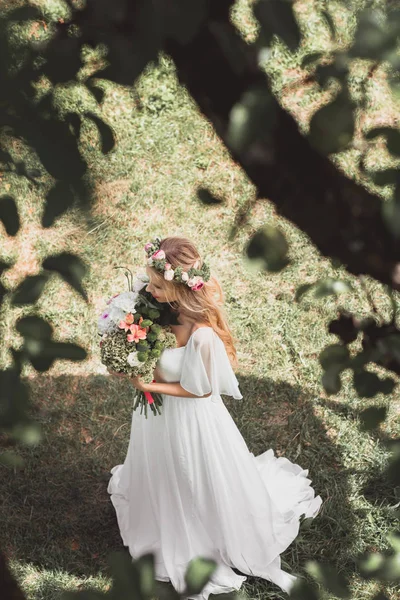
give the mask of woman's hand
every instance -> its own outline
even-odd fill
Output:
[[[142,391],[145,392],[149,391],[149,384],[144,383],[139,376],[135,377],[132,377],[131,380],[132,383],[137,389]]]
[[[111,376],[112,375],[124,378],[128,378],[133,385],[138,389],[144,392],[150,391],[149,384],[144,383],[139,376],[135,377],[132,377],[124,373],[121,373],[113,371],[108,368],[107,369]]]

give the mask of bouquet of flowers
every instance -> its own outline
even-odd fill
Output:
[[[101,360],[110,370],[126,374],[132,377],[140,376],[147,384],[153,380],[153,372],[163,349],[176,346],[176,339],[169,326],[177,323],[176,317],[172,314],[169,305],[165,306],[159,303],[144,289],[148,281],[147,274],[138,275],[134,281],[130,270],[126,269],[129,273],[131,278],[125,273],[128,280],[129,291],[117,294],[107,301],[107,307],[98,320],[98,332],[100,336]],[[161,414],[162,395],[139,391],[135,387],[135,394],[134,411],[141,405],[141,415],[144,410],[147,419],[147,408],[149,404],[154,415]]]

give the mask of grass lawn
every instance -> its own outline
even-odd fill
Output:
[[[59,219],[51,230],[40,229],[44,193],[51,183],[44,179],[40,190],[8,173],[0,173],[0,195],[14,189],[24,224],[16,239],[8,239],[2,230],[0,259],[18,258],[17,265],[3,276],[8,285],[16,285],[27,273],[37,273],[42,257],[59,250],[71,251],[83,257],[92,267],[85,281],[90,300],[88,304],[58,278],[50,280],[37,307],[40,314],[53,323],[56,339],[75,341],[89,350],[88,360],[78,364],[60,360],[44,375],[27,366],[23,374],[30,387],[37,420],[42,424],[43,443],[20,451],[26,462],[20,470],[0,466],[2,545],[29,600],[58,600],[62,591],[90,588],[104,590],[110,585],[105,557],[122,546],[115,517],[106,489],[111,467],[123,461],[128,444],[133,395],[128,383],[111,379],[100,362],[96,321],[107,297],[128,287],[123,272],[113,267],[121,265],[136,270],[144,266],[143,244],[156,235],[184,235],[194,240],[225,288],[227,313],[238,342],[239,368],[237,372],[245,402],[225,401],[251,451],[256,455],[269,448],[308,469],[312,484],[324,502],[319,516],[306,528],[282,556],[283,567],[304,575],[304,563],[310,559],[332,563],[351,577],[354,599],[368,600],[381,588],[356,576],[354,558],[360,552],[388,549],[387,535],[399,522],[393,507],[398,500],[380,475],[389,458],[381,441],[399,434],[399,396],[359,399],[345,376],[341,393],[328,399],[322,388],[318,353],[335,339],[327,333],[326,323],[335,316],[339,305],[365,316],[371,310],[360,283],[320,256],[304,234],[278,216],[266,198],[254,205],[255,189],[229,155],[177,80],[171,62],[165,56],[158,68],[149,68],[133,90],[104,83],[106,94],[102,114],[116,129],[118,146],[110,156],[101,156],[97,131],[90,122],[82,127],[81,142],[94,174],[97,200],[89,228],[75,209]],[[273,77],[275,91],[305,130],[312,112],[329,97],[314,86],[301,87],[300,55],[291,55],[277,42],[266,71]],[[290,243],[291,263],[281,274],[270,275],[251,269],[242,256],[249,236],[266,222],[281,227]],[[399,107],[389,96],[384,68],[379,68],[368,83],[369,110],[358,121],[358,133],[377,124],[396,123]],[[341,298],[317,300],[307,295],[301,303],[294,302],[296,286],[328,276],[341,275],[354,284],[355,292]],[[295,5],[305,33],[307,52],[329,48],[328,27],[314,12],[312,0],[301,0]],[[0,324],[2,368],[12,361],[6,347],[22,342],[12,324],[30,309],[4,307]],[[388,419],[376,434],[360,433],[358,413],[372,403],[389,407]],[[259,579],[249,579],[242,589],[246,597],[275,600],[288,597],[275,586]],[[354,11],[331,2],[341,45],[349,42],[354,24]],[[246,0],[239,1],[232,15],[249,44],[254,37],[254,25]],[[370,186],[357,169],[358,151],[353,148],[335,159],[345,172]],[[86,98],[78,86],[60,94],[60,109],[85,106]],[[367,285],[380,311],[388,316],[391,304],[382,285],[370,280]],[[196,198],[196,188],[205,186],[225,199],[224,204],[205,209]],[[229,235],[239,209],[254,203],[248,222],[232,240]],[[377,144],[366,157],[369,167],[392,164],[386,152]],[[356,95],[369,66],[362,60],[354,68],[350,85]],[[25,149],[14,142],[10,148],[15,157],[23,155]],[[396,600],[396,590],[387,586],[388,599]],[[380,192],[387,198],[391,189]]]

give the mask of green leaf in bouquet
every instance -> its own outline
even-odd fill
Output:
[[[153,321],[150,320],[150,319],[146,319],[142,321],[141,326],[142,327],[144,328],[149,327],[153,325]]]
[[[151,327],[151,332],[155,333],[157,334],[161,332],[162,328],[161,326],[157,324],[153,324]]]
[[[157,334],[152,332],[149,332],[147,335],[147,340],[151,342],[155,342],[157,339]]]
[[[163,344],[160,340],[157,340],[154,345],[154,348],[157,349],[162,350],[164,345]]]
[[[148,315],[150,319],[154,320],[159,318],[161,313],[156,309],[150,309]]]
[[[148,357],[148,352],[138,352],[137,355],[138,360],[141,362],[146,362],[146,361]]]
[[[159,358],[161,354],[161,350],[154,348],[151,351],[151,356],[154,358]]]
[[[144,352],[148,351],[150,347],[148,343],[144,340],[142,340],[137,344],[136,348],[138,352]]]

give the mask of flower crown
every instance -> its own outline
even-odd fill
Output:
[[[147,262],[148,266],[155,268],[156,270],[164,273],[164,278],[168,281],[176,280],[177,281],[185,284],[193,291],[199,291],[210,278],[210,270],[207,264],[203,264],[201,269],[194,267],[190,268],[188,271],[184,271],[182,267],[179,266],[173,269],[171,264],[167,262],[165,252],[160,247],[161,239],[158,237],[151,242],[147,243],[144,247],[148,258]]]

